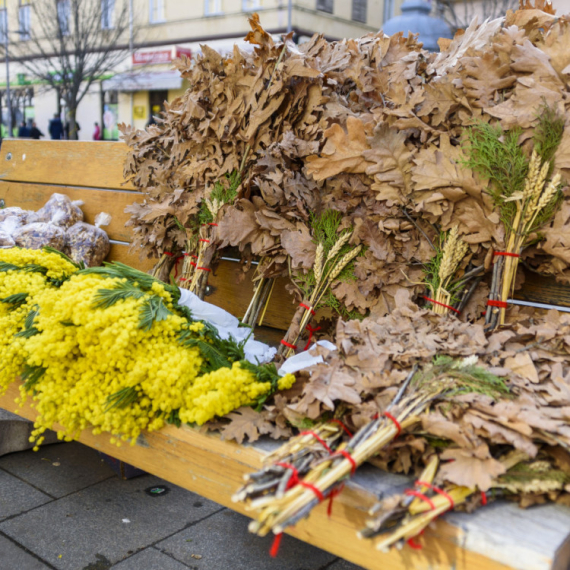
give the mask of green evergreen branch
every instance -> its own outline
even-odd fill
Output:
[[[24,388],[29,391],[41,378],[46,372],[47,368],[40,366],[30,366],[26,364],[22,373],[21,378],[24,382]]]
[[[11,311],[15,310],[19,308],[26,303],[28,297],[28,293],[17,293],[0,300],[1,303],[8,304],[12,306],[7,310]]]

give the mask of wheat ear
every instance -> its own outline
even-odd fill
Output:
[[[347,243],[351,236],[352,232],[349,231],[342,235],[331,249],[327,255],[326,262],[330,261],[330,260],[335,258],[335,256],[339,253],[343,246]]]
[[[314,271],[315,282],[317,285],[320,281],[322,276],[324,263],[324,247],[322,243],[319,243],[316,250],[315,262]]]
[[[358,247],[346,254],[340,259],[331,272],[329,278],[329,282],[334,281],[345,267],[360,253],[362,247],[360,244]]]
[[[458,229],[456,225],[450,231],[445,242],[443,249],[443,253],[438,275],[441,284],[453,273],[453,262],[458,240]]]

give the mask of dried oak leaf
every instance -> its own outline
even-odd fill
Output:
[[[342,363],[334,365],[319,364],[311,368],[312,376],[311,381],[305,385],[303,397],[299,403],[295,406],[295,410],[299,412],[309,412],[310,407],[314,406],[315,402],[320,402],[329,410],[335,410],[335,401],[340,401],[352,404],[360,404],[361,400],[360,396],[361,388],[359,383],[356,379],[356,375],[353,376],[342,369]]]
[[[246,436],[251,443],[259,439],[260,435],[271,434],[275,431],[276,426],[268,420],[263,412],[257,412],[250,407],[242,407],[237,410],[224,416],[232,421],[222,430],[222,439],[234,440],[241,444]]]
[[[346,125],[346,132],[337,122],[324,132],[326,142],[321,152],[321,156],[313,155],[307,157],[307,175],[318,181],[343,173],[365,173],[369,165],[364,157],[363,152],[369,149],[366,137],[366,124],[359,119],[354,117],[348,117]]]
[[[499,91],[512,87],[516,80],[516,75],[511,72],[510,64],[498,55],[490,51],[481,54],[479,53],[475,56],[462,58],[461,65],[460,75],[462,79],[462,84],[473,107],[478,107],[483,108],[493,104],[496,96]]]
[[[456,448],[444,450],[440,456],[442,460],[453,460],[452,462],[444,464],[440,467],[439,473],[442,479],[461,486],[472,487],[476,486],[483,492],[487,491],[492,485],[496,477],[505,473],[506,469],[503,464],[492,457],[486,444],[482,444],[474,449],[458,449]]]
[[[528,352],[522,352],[513,357],[507,358],[504,363],[505,367],[510,368],[513,372],[534,383],[538,383],[539,379],[537,371],[532,359]]]
[[[371,189],[377,192],[377,199],[404,204],[406,196],[409,192],[411,185],[412,152],[406,147],[406,133],[390,127],[387,123],[381,123],[374,128],[373,136],[368,138],[369,150],[365,150],[363,154],[366,160],[370,163],[366,171],[367,175],[375,177]]]
[[[220,242],[220,247],[233,246],[238,246],[242,252],[246,245],[250,245],[253,253],[256,254],[264,251],[274,245],[275,241],[267,232],[262,230],[259,225],[256,218],[257,208],[248,200],[243,199],[237,201],[234,206],[229,208],[224,216],[220,221],[217,229]]]
[[[307,226],[303,224],[297,224],[297,229],[293,231],[284,231],[281,235],[281,243],[284,249],[291,258],[291,264],[294,269],[302,268],[307,270],[311,269],[315,261],[316,246]]]

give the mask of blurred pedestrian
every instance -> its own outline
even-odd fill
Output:
[[[39,140],[40,138],[45,136],[37,127],[37,125],[35,121],[33,121],[32,124],[30,131],[30,135],[32,139]]]
[[[57,140],[62,139],[63,131],[63,124],[60,117],[58,113],[55,113],[53,118],[50,120],[48,129],[50,136],[52,140]]]
[[[26,125],[26,124],[25,120],[23,120],[18,130],[18,138],[30,138],[30,130]]]
[[[94,125],[95,126],[93,134],[93,140],[97,141],[100,140],[101,140],[101,130],[98,124],[98,122],[95,122]]]

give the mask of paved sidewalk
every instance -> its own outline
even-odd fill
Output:
[[[0,456],[0,570],[178,570],[360,570],[356,566],[288,536],[284,536],[278,558],[272,559],[268,554],[272,539],[256,537],[248,533],[246,518],[197,495],[147,474],[127,481],[120,480],[95,451],[78,443],[47,445],[38,452],[26,451]],[[150,495],[146,490],[157,485],[165,485],[169,491],[160,495]]]

